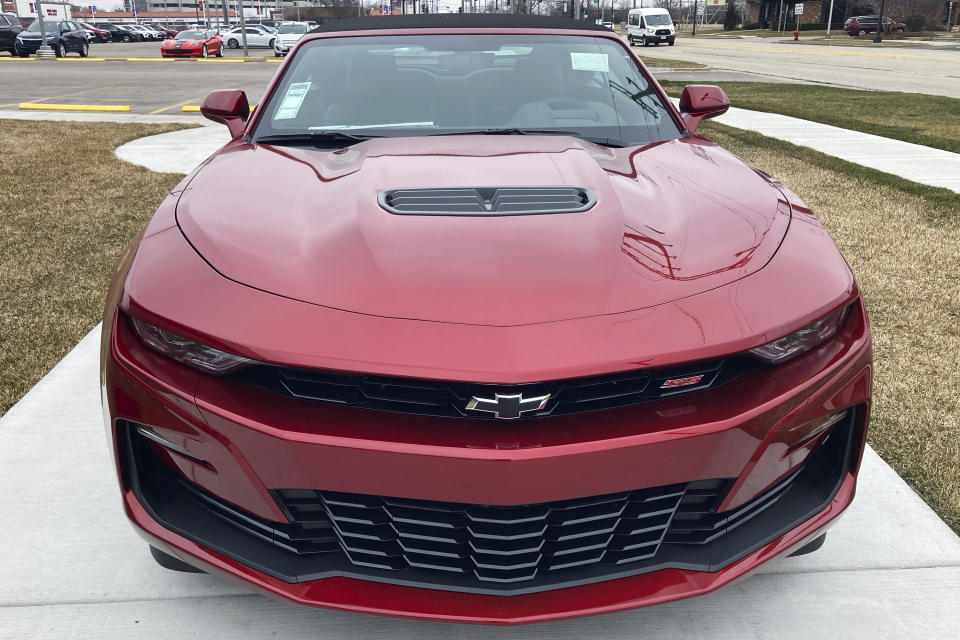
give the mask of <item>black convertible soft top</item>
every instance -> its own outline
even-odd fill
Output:
[[[587,21],[580,21],[562,17],[503,14],[457,14],[431,14],[375,16],[332,20],[312,30],[311,33],[368,30],[451,28],[522,28],[584,30],[609,32],[609,28]]]

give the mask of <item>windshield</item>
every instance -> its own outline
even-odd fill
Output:
[[[49,32],[56,32],[58,29],[58,23],[55,21],[44,21],[44,31]],[[40,33],[40,25],[39,21],[35,21],[27,27],[26,31],[31,32]]]
[[[334,38],[308,41],[293,58],[256,127],[255,138],[347,130],[373,136],[431,135],[462,133],[535,133],[539,128],[596,140],[609,139],[611,146],[630,146],[677,138],[682,133],[652,83],[635,64],[624,47],[608,39],[579,36],[494,34],[490,35],[457,34]]]
[[[644,16],[645,23],[650,26],[667,26],[671,25],[671,20],[669,14],[652,14]]]
[[[206,35],[204,32],[196,31],[185,31],[179,32],[176,36],[175,40],[206,40]]]
[[[286,25],[281,25],[278,30],[278,34],[304,34],[308,31],[306,25],[294,24],[290,24]]]

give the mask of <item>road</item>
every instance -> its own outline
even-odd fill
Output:
[[[133,112],[169,115],[180,114],[182,105],[198,105],[206,94],[216,89],[239,88],[246,91],[251,104],[258,101],[267,84],[279,67],[271,49],[250,49],[251,57],[258,57],[259,61],[241,62],[242,50],[226,50],[224,59],[212,58],[202,62],[178,59],[138,62],[100,61],[96,58],[159,58],[159,43],[104,43],[91,45],[91,58],[83,59],[70,55],[65,60],[51,61],[12,59],[4,53],[0,57],[0,109],[17,109],[20,102],[39,102],[67,104],[107,104],[130,105]]]
[[[142,61],[109,61],[118,58],[157,58],[160,43],[107,43],[94,45],[87,60],[71,55],[64,61],[13,60],[6,54],[0,54],[0,109],[17,109],[20,102],[130,105],[134,113],[178,115],[183,105],[198,105],[210,90],[225,88],[244,88],[251,103],[256,103],[279,66],[270,49],[250,49],[252,61],[241,62],[241,51],[227,49],[225,58],[199,62],[192,60]],[[878,51],[863,47],[780,44],[774,39],[752,39],[681,38],[674,47],[637,48],[645,57],[689,60],[710,65],[712,70],[702,71],[655,72],[658,78],[703,83],[721,83],[736,80],[814,82],[866,89],[878,88],[960,97],[960,47],[891,48]]]
[[[751,73],[772,78],[831,84],[850,88],[890,90],[938,95],[960,98],[960,39],[956,45],[921,47],[891,47],[880,50],[859,46],[797,44],[780,42],[776,39],[754,38],[744,39],[680,38],[674,47],[648,47],[635,49],[646,57],[675,59],[703,63],[717,69]]]

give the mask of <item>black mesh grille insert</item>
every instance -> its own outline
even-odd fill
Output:
[[[469,576],[482,582],[511,583],[532,580],[540,573],[601,564],[616,566],[654,558],[686,493],[716,495],[723,481],[709,480],[551,503],[507,507],[450,503],[306,490],[281,490],[276,493],[297,527],[318,527],[324,538],[331,527],[348,559],[356,566],[392,571],[414,568]]]
[[[592,190],[580,187],[503,187],[477,188],[462,188],[406,189],[385,191],[380,194],[379,201],[382,207],[392,213],[402,215],[481,216],[528,215],[570,213],[586,211],[597,202]]]
[[[573,379],[514,385],[502,385],[381,376],[269,366],[256,367],[243,374],[260,386],[288,397],[374,409],[424,415],[494,419],[496,414],[484,410],[484,404],[468,410],[472,398],[494,399],[498,396],[521,396],[525,399],[550,396],[542,407],[524,411],[519,417],[526,418],[575,413],[631,405],[677,394],[707,389],[728,381],[755,364],[744,358],[728,358],[667,369],[647,369]],[[667,386],[669,381],[683,381],[682,386]]]

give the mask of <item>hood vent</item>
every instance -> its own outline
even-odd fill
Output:
[[[458,188],[406,189],[382,191],[379,196],[379,204],[390,213],[401,215],[476,216],[499,216],[574,213],[588,210],[596,203],[596,196],[591,190],[580,187],[503,187],[475,188]]]

